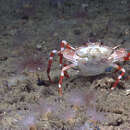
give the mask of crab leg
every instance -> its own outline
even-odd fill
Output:
[[[60,47],[61,48],[60,51],[57,52],[57,50],[53,50],[50,55],[48,63],[48,67],[47,72],[48,78],[52,83],[52,81],[49,74],[50,74],[51,65],[52,65],[53,58],[56,53],[60,56],[60,66],[62,66],[63,62],[63,56],[62,51],[63,51],[65,47],[69,49],[75,50],[76,49],[72,47],[64,40],[62,40]],[[68,77],[69,77],[67,74],[67,72],[65,72],[65,76]],[[64,66],[65,66],[65,65],[64,64]]]
[[[122,72],[118,77],[114,84],[113,85],[111,89],[111,90],[115,89],[120,80],[124,75],[125,73],[125,69],[116,64],[114,64],[113,67],[117,69],[117,70]]]
[[[62,52],[65,48],[73,50],[74,50],[76,49],[72,47],[66,42],[68,41],[62,40],[60,46],[60,50],[61,50],[59,54],[60,58],[60,66],[62,66],[63,62],[63,56]]]
[[[64,76],[68,78],[69,78],[69,76],[67,72],[68,71],[64,71]],[[68,65],[66,64],[64,64],[64,67]]]
[[[50,71],[53,59],[53,58],[55,54],[55,53],[59,53],[55,50],[53,50],[50,55],[48,63],[48,66],[47,73],[49,81],[53,82],[52,81],[50,77]],[[64,75],[68,78],[69,78],[69,76],[67,72],[68,71],[64,71]],[[64,64],[64,67],[68,65]]]
[[[71,64],[62,68],[59,82],[59,87],[58,85],[59,89],[59,93],[61,97],[62,95],[62,84],[63,80],[66,70],[70,69],[71,68],[77,66],[75,64]]]
[[[124,56],[124,61],[129,61],[130,59],[130,54],[129,52],[125,58]]]
[[[50,74],[50,71],[53,59],[54,56],[57,52],[57,50],[53,50],[50,55],[48,63],[47,73],[49,81],[51,81],[52,83],[52,81],[49,74]]]

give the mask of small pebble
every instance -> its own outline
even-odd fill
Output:
[[[36,47],[39,51],[42,47],[42,45],[38,44],[37,43]]]
[[[128,89],[125,91],[125,95],[128,96],[130,93],[130,89]]]

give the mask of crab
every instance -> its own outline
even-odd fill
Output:
[[[60,60],[59,60],[61,68],[61,72],[59,82],[59,86],[58,84],[59,90],[59,94],[62,95],[62,84],[64,76],[69,77],[67,70],[71,68],[77,67],[82,74],[86,76],[93,76],[108,72],[111,72],[114,67],[117,71],[121,71],[120,75],[117,78],[115,82],[111,88],[111,90],[115,89],[120,80],[124,75],[125,73],[125,69],[118,65],[117,63],[130,60],[130,52],[127,52],[127,50],[123,48],[119,48],[119,46],[112,47],[106,46],[99,42],[92,43],[92,42],[85,43],[85,45],[84,46],[73,48],[75,47],[70,46],[70,45],[67,41],[63,40],[62,40],[60,44],[60,51],[54,50],[50,53],[50,57],[49,58],[47,71],[48,79],[52,82],[50,75],[50,71],[54,55],[57,54],[59,55]],[[63,57],[72,64],[68,64],[70,65],[63,64]]]

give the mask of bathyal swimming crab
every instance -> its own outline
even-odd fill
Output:
[[[59,92],[61,96],[62,94],[62,84],[64,76],[69,77],[68,73],[67,75],[67,70],[74,67],[78,67],[78,68],[81,72],[82,73],[87,76],[91,76],[98,75],[102,73],[109,72],[114,68],[118,71],[121,71],[121,73],[116,80],[111,89],[113,90],[117,85],[119,81],[125,73],[125,69],[118,65],[116,63],[124,61],[129,61],[130,59],[130,53],[126,51],[127,50],[123,48],[119,48],[119,46],[112,47],[106,46],[99,42],[92,43],[90,42],[85,44],[85,46],[77,47],[75,48],[71,47],[69,43],[63,40],[60,45],[60,51],[54,50],[51,52],[50,57],[48,62],[48,66],[47,73],[49,80],[51,81],[50,75],[50,71],[53,58],[55,54],[58,54],[60,59],[59,62],[60,62],[60,66],[62,66],[61,75],[60,74],[59,85]],[[63,57],[71,63],[70,65],[63,64]]]

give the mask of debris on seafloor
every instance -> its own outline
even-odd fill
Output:
[[[40,116],[39,117],[45,120],[48,120],[50,116],[55,114],[55,112],[59,110],[58,105],[59,104],[53,104],[52,102],[50,103],[46,98],[44,99],[40,98],[42,99],[39,99],[39,103],[31,106],[31,111],[35,113],[38,113],[36,114]]]
[[[90,120],[93,120],[95,122],[102,122],[106,121],[105,113],[103,112],[98,111],[97,112],[96,107],[91,108],[93,107],[88,107],[86,115],[89,116]]]
[[[87,121],[83,124],[83,125],[78,127],[78,126],[73,130],[100,130],[100,128],[98,126],[91,122]]]
[[[37,127],[36,124],[38,120],[37,120],[37,116],[31,112],[29,112],[25,114],[22,113],[19,115],[21,119],[18,120],[17,122],[20,128],[22,129],[27,130],[29,129],[29,130],[37,130]],[[20,115],[21,115],[21,116]]]
[[[86,106],[87,105],[88,106],[94,102],[96,101],[96,94],[94,90],[85,91],[75,88],[77,89],[74,89],[70,92],[69,92],[65,98],[66,102],[72,105],[74,106],[72,107],[78,108],[82,106]]]
[[[76,112],[74,109],[70,108],[66,108],[66,110],[58,114],[57,117],[62,120],[71,124],[73,124],[75,122]]]

